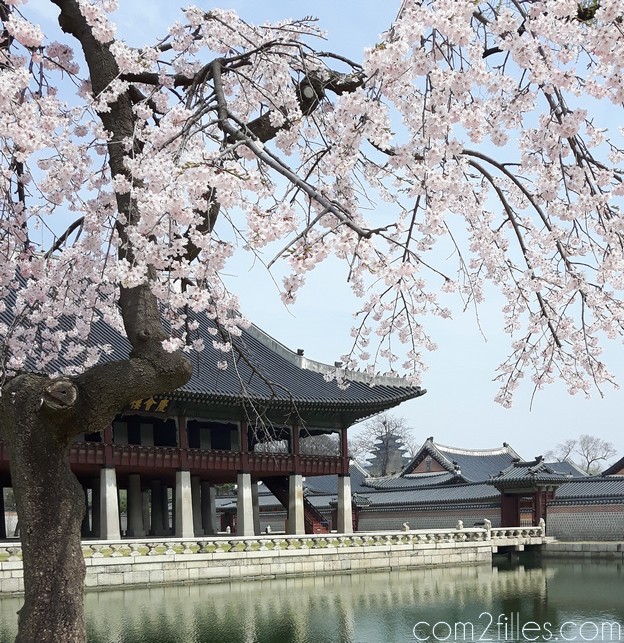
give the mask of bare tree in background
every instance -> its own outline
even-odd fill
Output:
[[[569,439],[559,444],[552,450],[547,452],[546,458],[554,458],[559,461],[563,461],[569,458],[573,460],[576,464],[590,475],[594,475],[600,472],[602,468],[600,464],[605,462],[616,455],[617,451],[612,443],[595,436],[587,434],[581,434],[578,439]]]

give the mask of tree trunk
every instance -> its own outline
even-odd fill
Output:
[[[44,388],[51,380],[35,376],[21,376],[13,387],[6,387],[0,406],[0,420],[2,424],[2,434],[9,451],[12,481],[21,528],[25,594],[24,604],[19,613],[19,631],[16,643],[84,643],[86,639],[83,609],[83,597],[85,566],[80,543],[80,528],[85,509],[83,489],[70,469],[68,457],[72,431],[58,430],[42,410]]]

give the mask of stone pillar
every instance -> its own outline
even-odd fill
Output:
[[[83,519],[81,526],[81,537],[89,537],[91,534],[89,502],[88,494],[89,490],[86,484],[82,484],[85,501],[85,511]],[[6,535],[2,536],[0,533],[0,537],[6,537]],[[4,515],[4,510],[1,514]],[[2,506],[2,510],[5,508]],[[0,495],[0,497],[4,497]]]
[[[302,475],[298,474],[293,474],[289,476],[289,501],[288,516],[287,533],[297,535],[305,534]]]
[[[147,532],[147,529],[150,524],[150,493],[147,489],[142,491],[142,517],[144,530]]]
[[[160,480],[151,480],[151,526],[149,534],[153,536],[164,536],[163,517],[162,486]]]
[[[92,482],[91,510],[92,518],[92,536],[95,538],[101,538],[101,505],[100,482],[96,477]]]
[[[337,532],[343,534],[353,534],[351,491],[350,476],[338,476],[338,495],[337,518]]]
[[[199,476],[192,476],[191,479],[192,505],[194,535],[197,537],[204,535],[202,523],[201,504],[201,482]]]
[[[139,474],[130,474],[128,478],[127,503],[127,536],[133,538],[143,538],[146,534],[143,519],[143,497],[141,489],[141,480]]]
[[[216,535],[218,530],[216,508],[216,489],[207,481],[201,481],[201,504],[202,526],[205,535]]]
[[[261,532],[260,525],[259,495],[258,494],[258,482],[254,481],[251,486],[253,518],[254,534],[258,536]]]
[[[193,521],[193,513],[191,483],[190,471],[177,471],[176,476],[175,499],[175,536],[179,538],[194,538]]]
[[[251,483],[251,475],[248,473],[239,473],[237,477],[237,536],[251,536],[255,535],[254,529],[253,510]]]
[[[116,473],[114,468],[102,468],[100,472],[100,539],[105,540],[120,540],[121,536],[119,518],[118,493],[116,479]]]

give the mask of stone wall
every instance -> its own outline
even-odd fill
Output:
[[[578,541],[588,540],[595,541],[619,541],[624,539],[624,498],[617,501],[603,504],[563,501],[554,501],[548,504],[547,511],[547,535],[561,540]]]
[[[624,542],[547,542],[540,549],[540,555],[545,558],[573,559],[596,560],[608,560],[620,563],[624,563]]]
[[[86,566],[86,589],[200,582],[215,582],[239,579],[253,579],[380,570],[392,570],[444,565],[485,564],[491,562],[492,546],[489,532],[484,529],[455,530],[412,532],[316,536],[232,537],[195,540],[169,539],[158,541],[135,540],[83,542]],[[19,593],[23,591],[23,577],[20,546],[0,545],[0,593]]]

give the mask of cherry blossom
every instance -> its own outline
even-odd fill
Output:
[[[343,259],[353,291],[362,298],[344,367],[406,372],[417,382],[436,343],[429,333],[428,316],[450,317],[450,296],[477,307],[494,287],[504,296],[502,330],[510,335],[510,350],[497,375],[501,385],[498,401],[508,406],[523,377],[539,388],[560,377],[572,392],[586,393],[613,380],[600,352],[606,338],[621,339],[624,332],[624,243],[621,210],[624,149],[618,125],[624,98],[622,0],[488,3],[469,0],[405,0],[380,40],[356,61],[322,51],[319,27],[310,19],[252,26],[230,11],[187,8],[164,36],[135,49],[115,38],[112,1],[78,0],[76,4],[95,39],[115,59],[116,71],[103,87],[92,77],[74,37],[48,39],[30,18],[29,3],[6,2],[5,38],[0,45],[0,184],[3,196],[0,226],[2,307],[10,302],[16,321],[0,328],[4,378],[26,368],[83,371],[109,351],[106,345],[86,352],[84,343],[97,319],[122,328],[118,307],[119,289],[148,284],[172,330],[162,346],[168,351],[203,349],[180,311],[208,314],[236,334],[238,300],[224,286],[221,277],[235,251],[252,252],[271,269],[282,260],[290,270],[282,283],[282,301],[293,303],[309,272],[331,255]],[[132,122],[122,134],[110,130],[105,118],[123,101],[131,102]],[[58,321],[73,319],[71,332]]]

